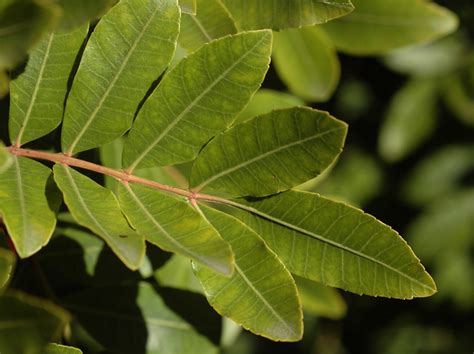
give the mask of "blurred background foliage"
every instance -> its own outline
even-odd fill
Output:
[[[291,344],[275,343],[243,331],[225,318],[221,330],[219,317],[210,312],[187,259],[152,251],[138,274],[125,270],[104,247],[101,241],[73,224],[68,214],[61,215],[57,236],[34,261],[20,261],[11,286],[39,296],[64,296],[72,307],[101,305],[101,298],[122,288],[122,301],[142,299],[135,307],[125,309],[129,316],[150,313],[164,305],[153,293],[158,290],[167,305],[215,343],[220,343],[225,354],[305,353],[314,354],[372,353],[377,354],[432,354],[471,353],[473,348],[474,284],[474,6],[473,0],[437,1],[444,9],[426,0],[352,0],[356,10],[349,15],[322,25],[276,31],[271,67],[263,86],[236,121],[242,121],[273,109],[305,104],[324,110],[349,123],[350,128],[345,151],[331,170],[298,188],[314,191],[359,207],[392,226],[404,236],[436,281],[439,292],[431,298],[407,301],[365,297],[338,291],[304,279],[296,279],[305,311],[305,335],[302,342]],[[5,139],[5,118],[8,114],[8,82],[24,63],[26,53],[37,43],[43,33],[53,28],[68,28],[98,17],[116,1],[4,0],[0,2],[0,92],[1,138]],[[239,31],[218,0],[197,0],[197,14],[194,1],[183,1],[183,27],[175,62],[207,41],[193,30],[192,15],[198,18],[213,38]],[[103,352],[103,343],[111,343],[110,348],[126,351],[130,325],[126,320],[116,323],[106,317],[99,321],[79,311],[74,314],[81,320],[73,322],[71,342],[92,352]],[[156,169],[142,172],[149,178],[184,185],[178,172],[187,166],[176,169]],[[106,145],[100,152],[100,160],[112,166],[117,157],[110,154]],[[4,244],[0,251],[0,262],[14,264]],[[79,296],[67,295],[81,288],[86,288]],[[51,136],[38,145],[51,144]],[[0,278],[0,289],[8,280]],[[418,26],[406,26],[408,19]],[[16,23],[25,24],[11,31]],[[58,270],[57,262],[66,265]],[[98,284],[102,292],[93,291]],[[181,306],[192,303],[192,309]],[[106,283],[113,277],[114,284]]]

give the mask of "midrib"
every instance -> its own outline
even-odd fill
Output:
[[[94,120],[97,114],[100,110],[105,101],[113,88],[115,84],[121,75],[129,60],[150,24],[154,18],[159,9],[159,6],[154,11],[134,42],[129,51],[124,59],[112,81],[89,118],[86,122],[81,130],[73,142],[68,149],[67,154],[71,155],[73,153],[74,149],[80,140]]]
[[[185,115],[218,83],[232,70],[243,60],[257,47],[261,44],[266,37],[264,36],[249,50],[221,74],[204,90],[176,117],[156,139],[145,149],[143,153],[138,156],[135,160],[127,169],[128,172],[131,173],[143,159],[161,140],[182,118]]]

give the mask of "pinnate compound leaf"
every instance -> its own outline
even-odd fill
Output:
[[[117,138],[130,128],[137,107],[151,85],[168,65],[174,53],[179,26],[179,8],[174,0],[123,0],[106,14],[99,22],[89,40],[73,83],[66,105],[62,135],[63,152],[74,153],[100,146]]]
[[[267,89],[260,89],[251,99],[248,104],[235,120],[233,124],[240,123],[255,117],[277,109],[290,108],[296,106],[304,105],[304,102],[299,98],[283,92]]]
[[[94,339],[113,352],[122,353],[151,353],[182,354],[186,353],[217,354],[218,350],[209,340],[200,334],[188,323],[171,310],[165,303],[151,284],[143,282],[135,285],[104,286],[97,288],[90,288],[65,298],[65,305],[76,317],[81,324]]]
[[[119,184],[119,201],[124,212],[133,227],[150,242],[167,251],[174,252],[192,259],[213,269],[223,274],[230,275],[233,269],[233,258],[230,248],[211,225],[184,199],[178,198],[147,187],[135,184]]]
[[[229,10],[236,21],[239,28],[243,30],[268,28],[276,30],[287,28],[295,28],[323,23],[350,13],[354,8],[350,0],[336,0],[332,1],[320,0],[307,0],[303,1],[285,0],[276,0],[272,1],[262,0],[223,0],[223,2]]]
[[[202,151],[193,165],[190,184],[193,189],[209,192],[219,192],[234,196],[264,196],[286,190],[317,176],[334,161],[342,149],[347,128],[346,124],[332,117],[328,113],[305,107],[298,107],[274,111],[237,125],[215,137]]]
[[[392,162],[401,160],[412,152],[428,138],[436,126],[438,93],[437,80],[426,78],[417,78],[410,81],[396,93],[391,102],[387,113],[379,132],[378,143],[378,149],[381,156],[386,160]]]
[[[297,29],[290,29],[275,33],[275,40],[273,52],[273,59],[276,70],[279,76],[286,84],[291,92],[309,101],[323,101],[328,99],[334,91],[339,80],[340,72],[340,64],[333,44],[321,27],[314,26]]]
[[[235,268],[234,275],[228,279],[208,269],[195,265],[196,273],[203,286],[206,297],[210,303],[221,315],[232,319],[250,331],[268,338],[279,341],[296,341],[302,338],[302,312],[294,280],[275,254],[269,249],[256,233],[238,220],[231,216],[210,208],[203,207],[203,213],[226,241],[230,243],[235,256]]]
[[[23,1],[13,1],[5,7],[0,9],[0,69],[10,69],[20,62],[31,48],[39,41],[43,34],[49,30],[56,21],[59,14],[59,8],[53,2],[29,0]]]
[[[143,259],[145,251],[145,242],[143,237],[131,229],[121,211],[117,200],[111,191],[101,186],[92,180],[71,168],[67,166],[57,164],[54,167],[54,178],[64,196],[64,200],[75,220],[81,225],[91,230],[96,234],[103,238],[112,250],[122,261],[126,266],[133,270],[137,270]]]
[[[54,343],[49,343],[51,344],[48,344],[45,350],[44,354],[81,354],[83,353],[80,349],[69,346],[66,346]]]
[[[204,144],[213,136],[231,124],[236,115],[242,110],[261,83],[268,68],[270,58],[272,37],[270,30],[239,33],[208,43],[182,61],[164,77],[160,84],[141,109],[128,137],[125,142],[124,157],[124,164],[130,172],[137,167],[162,166],[188,161],[195,158]]]
[[[0,214],[18,254],[22,258],[28,257],[35,253],[42,247],[48,243],[56,225],[56,213],[60,203],[60,196],[52,185],[51,170],[42,164],[27,158],[12,156],[13,162],[4,173],[0,174]]]
[[[63,105],[66,95],[69,76],[77,54],[87,34],[87,26],[83,26],[72,31],[59,31],[48,33],[31,52],[27,65],[23,73],[10,83],[10,91],[11,97],[9,126],[10,140],[19,146],[49,133],[59,125],[62,119],[63,111]]]
[[[219,0],[198,0],[198,9],[195,15],[183,14],[181,19],[179,40],[179,44],[184,48],[190,51],[194,51],[202,45],[215,39],[231,34],[235,34],[237,30],[233,21],[226,9]]]
[[[342,296],[336,289],[322,285],[321,283],[315,282],[308,279],[296,276],[293,275],[298,289],[298,294],[301,300],[305,312],[318,316],[334,319],[340,319],[346,314],[347,306]]]
[[[453,32],[458,27],[458,19],[452,12],[430,1],[420,0],[353,0],[355,11],[349,15],[327,24],[323,26],[338,49],[351,54],[360,55],[383,54],[400,47],[429,41]]]
[[[436,292],[436,287],[433,281],[407,244],[393,229],[360,210],[341,203],[335,202],[312,193],[293,191],[289,191],[277,195],[254,201],[239,201],[241,207],[251,212],[236,212],[235,215],[256,231],[279,257],[292,273],[316,281],[329,286],[338,287],[355,293],[404,299],[429,296]]]
[[[6,249],[0,248],[0,294],[3,289],[7,286],[12,275],[16,261],[15,255],[10,251]]]
[[[0,352],[5,353],[14,353],[43,354],[42,348],[48,343],[60,339],[64,327],[70,320],[70,315],[63,309],[48,301],[33,297],[20,292],[10,292],[0,297]]]

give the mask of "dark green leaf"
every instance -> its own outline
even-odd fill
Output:
[[[429,296],[436,292],[435,284],[407,244],[393,229],[358,209],[306,192],[288,191],[278,195],[258,200],[238,203],[249,212],[240,212],[235,214],[264,238],[268,245],[279,257],[292,273],[327,285],[341,288],[355,293],[404,299]]]
[[[9,126],[10,140],[19,146],[47,134],[58,126],[62,120],[64,100],[66,96],[68,79],[78,51],[87,33],[87,26],[83,26],[73,31],[65,32],[66,31],[48,33],[35,48],[31,51],[28,63],[23,73],[10,83],[10,90],[11,94]]]
[[[104,239],[104,240],[114,252],[124,263],[128,267],[133,270],[137,269],[140,265],[143,259],[145,251],[145,245],[144,238],[131,229],[121,211],[117,200],[111,191],[101,186],[92,180],[67,166],[61,165],[54,165],[54,179],[63,193],[65,202],[73,216],[79,224],[85,226]]]
[[[137,107],[151,85],[168,65],[174,52],[178,33],[179,8],[176,2],[172,0],[157,1],[153,0],[123,0],[101,19],[89,40],[73,83],[66,105],[62,135],[62,146],[64,152],[71,154],[97,147],[111,141],[120,136],[130,128]]]
[[[13,274],[14,267],[16,262],[16,258],[14,254],[10,251],[6,249],[0,248],[0,293],[6,288]]]
[[[202,147],[210,138],[230,125],[235,117],[244,107],[250,98],[260,85],[268,68],[271,47],[272,35],[270,31],[255,31],[241,33],[220,39],[203,46],[191,55],[183,60],[165,76],[158,87],[145,103],[139,114],[125,143],[124,158],[124,166],[130,171],[141,167],[170,165],[194,159]]]
[[[325,112],[303,107],[278,110],[237,125],[214,138],[203,150],[194,163],[191,175],[190,185],[195,190],[212,191],[234,196],[263,196],[283,191],[302,183],[316,176],[329,166],[341,152],[347,128],[345,123],[337,120]]]
[[[223,316],[229,317],[250,331],[268,338],[279,341],[296,341],[301,339],[303,330],[301,305],[300,305],[294,280],[275,254],[267,248],[265,244],[255,232],[233,217],[209,208],[203,207],[204,214],[225,240],[229,242],[235,255],[235,271],[233,276],[229,278],[220,275],[208,269],[196,265],[196,273],[202,284],[207,298],[211,305]]]

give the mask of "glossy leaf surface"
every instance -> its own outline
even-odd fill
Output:
[[[290,271],[295,274],[327,285],[341,288],[355,293],[404,299],[429,296],[436,292],[435,284],[406,243],[393,229],[358,209],[306,192],[288,191],[278,195],[246,203],[247,210],[254,213],[243,212],[235,214],[256,231],[276,253]]]
[[[328,99],[334,91],[339,80],[340,72],[340,64],[333,44],[324,31],[317,26],[298,29],[291,29],[282,31],[275,33],[275,42],[273,52],[273,59],[278,75],[285,83],[292,93],[309,101],[323,101]]]
[[[48,133],[57,127],[61,123],[63,112],[63,106],[66,95],[69,76],[80,47],[87,34],[87,25],[71,31],[65,31],[48,33],[32,51],[25,69],[17,78],[10,83],[10,92],[11,96],[9,126],[10,140],[19,145],[27,143]]]
[[[343,16],[351,12],[354,8],[350,0],[336,0],[332,1],[318,0],[297,1],[291,0],[276,0],[272,1],[260,0],[222,0],[227,7],[236,21],[241,30],[270,28],[276,30],[280,29],[307,26],[326,22],[333,19]]]
[[[458,21],[456,16],[448,10],[430,1],[420,0],[353,0],[355,11],[347,16],[327,24],[323,26],[338,49],[347,53],[359,55],[382,54],[403,46],[424,42],[435,39],[454,31],[457,27]]]
[[[52,187],[51,170],[42,164],[27,158],[13,156],[13,162],[7,170],[0,175],[0,213],[17,252],[21,258],[26,258],[37,252],[40,248],[47,244],[54,230],[56,223],[56,218],[55,214],[59,206],[60,198],[56,190]]]
[[[177,354],[190,353],[217,354],[217,348],[206,338],[197,332],[191,325],[176,314],[167,306],[152,285],[143,282],[136,285],[106,286],[99,288],[91,288],[75,294],[65,299],[66,306],[73,313],[94,339],[114,352],[133,354],[138,352],[153,354]],[[111,297],[115,301],[110,301]]]
[[[135,184],[119,184],[119,198],[122,209],[133,227],[150,242],[165,250],[183,255],[227,275],[231,275],[233,258],[229,247],[209,223],[205,221],[184,198],[179,199],[174,196],[143,186]]]
[[[236,114],[240,112],[260,85],[268,68],[271,50],[272,35],[270,31],[252,31],[230,36],[211,42],[181,61],[177,66],[164,77],[157,88],[145,103],[139,114],[125,143],[124,156],[124,165],[129,171],[142,167],[170,165],[194,159],[203,145],[213,136],[231,124]]]
[[[140,0],[136,1],[124,0],[108,12],[99,22],[89,40],[84,52],[67,101],[62,132],[62,147],[64,152],[75,153],[100,146],[120,136],[130,128],[136,109],[152,83],[156,80],[169,63],[174,53],[178,31],[179,9],[175,1],[169,0]]]
[[[227,278],[202,267],[196,266],[196,273],[202,284],[207,298],[210,303],[221,315],[232,319],[247,329],[255,333],[274,340],[283,341],[296,341],[302,338],[302,314],[295,284],[291,275],[273,252],[269,250],[257,234],[238,220],[221,212],[203,206],[203,211],[208,219],[220,233],[225,240],[229,242],[235,255],[235,272],[232,277]]]
[[[335,119],[325,112],[302,107],[278,110],[237,125],[214,138],[202,151],[193,165],[190,184],[193,189],[208,192],[219,192],[234,196],[264,196],[286,190],[318,175],[333,162],[342,149],[346,132],[346,124]]]
[[[43,354],[42,348],[51,341],[60,339],[63,328],[70,320],[69,314],[65,311],[49,301],[43,300],[18,292],[11,292],[0,297],[0,352],[5,353],[20,353]]]
[[[190,51],[193,51],[202,45],[215,39],[231,34],[235,34],[237,30],[233,21],[226,9],[219,0],[198,0],[198,9],[195,15],[183,14],[181,21],[181,25],[179,38],[179,42],[182,47]]]
[[[101,186],[92,180],[69,167],[62,165],[54,165],[54,179],[63,193],[65,202],[69,209],[72,215],[79,224],[88,228],[104,239],[104,240],[114,252],[125,264],[129,268],[135,270],[140,266],[145,252],[145,245],[144,238],[131,229],[121,211],[117,200],[111,191]]]

